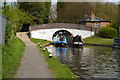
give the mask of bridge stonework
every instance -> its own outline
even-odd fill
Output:
[[[88,27],[80,25],[74,24],[60,23],[51,23],[53,24],[48,24],[36,26],[31,26],[29,30],[30,30],[30,36],[31,38],[44,39],[51,41],[52,41],[53,34],[58,31],[61,30],[65,30],[71,33],[73,36],[80,35],[83,37],[81,38],[86,38],[94,35],[94,30],[93,32],[91,27]]]

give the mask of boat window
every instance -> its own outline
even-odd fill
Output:
[[[64,37],[60,37],[60,41],[64,41]]]

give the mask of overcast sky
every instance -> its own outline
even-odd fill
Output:
[[[109,0],[107,1],[114,2],[119,2],[120,0]]]
[[[109,1],[109,2],[119,2],[120,0],[105,0],[105,1]],[[13,2],[18,0],[6,0],[7,2]],[[34,0],[34,1],[41,1],[41,0]],[[5,0],[0,0],[0,1],[2,1],[2,2],[5,1]],[[43,1],[48,1],[48,0],[43,0]],[[82,1],[82,0],[77,0],[77,1]],[[65,0],[65,1],[68,1],[69,2],[69,0]],[[87,1],[89,2],[89,0],[86,0]],[[74,1],[74,0],[71,0],[71,1]],[[92,0],[90,0],[91,2]],[[29,0],[28,0],[29,1]],[[54,0],[53,1],[54,1]],[[56,1],[56,0],[55,0]],[[61,0],[62,1],[62,0]],[[64,0],[63,0],[64,1]],[[84,1],[85,1],[85,0]],[[94,0],[93,1],[94,1]]]

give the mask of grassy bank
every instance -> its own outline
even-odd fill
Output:
[[[55,78],[75,78],[75,76],[69,69],[66,65],[60,63],[58,59],[54,57],[50,58],[48,57],[50,53],[46,50],[47,51],[43,51],[43,50],[41,47],[40,49],[38,45],[37,47],[38,47],[40,51],[43,55],[45,59],[45,60],[48,64],[49,69],[51,70]],[[39,39],[31,39],[31,41],[33,41],[35,43],[40,43],[40,41],[42,45],[51,41],[46,41]]]
[[[41,43],[42,45],[50,42],[51,41],[45,40],[47,41],[40,39],[36,39],[32,38],[31,40],[30,38],[31,41],[37,44],[37,43]]]
[[[108,45],[112,45],[113,41],[113,39],[103,38],[98,37],[95,35],[96,36],[89,37],[84,39],[84,41],[85,43],[96,44]]]
[[[0,80],[1,80],[2,76],[2,68],[1,70],[2,66],[2,44],[0,44]]]
[[[3,49],[2,56],[2,77],[5,78],[10,78],[14,77],[14,76],[16,73],[19,66],[20,65],[22,56],[24,51],[25,45],[21,40],[17,38],[13,38],[13,39],[8,42],[8,43],[4,45],[2,49]]]

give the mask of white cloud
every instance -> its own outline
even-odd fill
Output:
[[[17,2],[17,0],[6,0],[6,2]]]
[[[20,0],[20,2],[44,2],[42,1],[47,2],[51,2],[52,1],[53,3],[53,4],[57,2],[55,1],[64,2],[119,2],[120,0],[101,0],[103,1],[100,0]],[[6,0],[8,2],[17,2],[17,0]],[[0,2],[4,2],[5,0],[0,0]]]
[[[119,2],[120,0],[107,0],[110,2]]]

